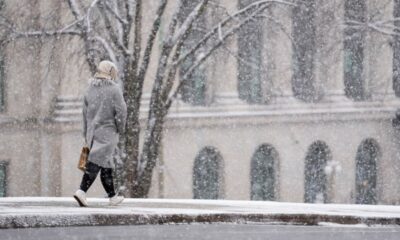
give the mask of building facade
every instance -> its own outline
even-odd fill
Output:
[[[191,198],[339,203],[392,204],[400,203],[400,188],[399,134],[392,125],[396,110],[400,106],[399,69],[400,40],[378,22],[390,22],[400,14],[400,2],[396,0],[343,0],[339,1],[311,0],[293,7],[274,4],[252,24],[242,28],[233,40],[211,57],[192,77],[168,114],[159,162],[154,171],[150,197],[161,198]],[[14,41],[0,52],[0,196],[70,196],[79,185],[81,174],[76,166],[83,140],[81,132],[81,97],[90,76],[84,61],[74,50],[79,43],[74,39],[51,39],[44,42],[23,40]],[[69,19],[64,5],[43,0],[27,3],[31,11],[22,12],[18,18],[22,24],[31,19],[32,26],[53,27]],[[229,13],[252,3],[251,0],[219,0]],[[58,16],[54,22],[34,18],[36,12],[45,13],[50,11]],[[15,12],[22,3],[6,2],[6,11]],[[89,196],[103,196],[101,187],[98,181]],[[143,97],[143,116],[145,118],[149,93]],[[195,32],[189,38],[188,46],[202,35]],[[146,82],[146,89],[150,94],[151,80]]]

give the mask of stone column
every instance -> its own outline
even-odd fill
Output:
[[[207,81],[209,93],[212,97],[211,103],[224,104],[231,104],[240,103],[237,84],[238,79],[237,74],[237,59],[226,51],[218,50],[211,58],[208,65],[207,63],[207,68],[211,70],[208,76],[208,81]],[[226,48],[232,49],[236,49],[236,41],[232,41],[231,43],[226,44]]]
[[[315,76],[319,90],[323,96],[322,101],[333,102],[346,100],[344,92],[343,65],[343,32],[344,10],[344,1],[318,0],[316,3],[316,16],[315,20],[316,24],[316,48],[315,71]]]
[[[382,32],[379,32],[379,27],[383,31],[387,31],[378,26],[378,30],[370,28],[367,29],[366,37],[365,58],[365,64],[366,88],[368,96],[373,100],[381,101],[386,100],[394,99],[394,93],[392,85],[392,72],[393,52],[390,45],[392,38],[391,36]],[[367,19],[373,24],[379,21],[383,21],[393,19],[393,0],[367,0],[367,7],[368,11],[367,15]]]
[[[239,99],[238,94],[237,81],[237,65],[238,65],[236,57],[234,56],[237,51],[237,42],[233,37],[232,40],[228,41],[224,46],[219,49],[212,55],[208,61],[207,68],[210,72],[208,75],[208,89],[209,93],[212,97],[211,103],[224,104],[234,104],[243,103]],[[224,7],[229,14],[232,14],[237,11],[238,5],[238,1],[224,0],[218,0],[219,4]],[[220,14],[222,9],[217,9],[219,10],[212,14]],[[222,48],[230,49],[230,52],[224,49]]]
[[[270,82],[269,86],[272,87],[272,101],[278,104],[288,103],[296,101],[293,96],[291,78],[292,80],[292,42],[291,38],[292,26],[292,8],[287,6],[275,5],[266,11],[267,17],[265,40],[264,59],[266,71],[266,81]]]

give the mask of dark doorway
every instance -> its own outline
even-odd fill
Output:
[[[253,155],[251,162],[251,200],[276,200],[276,168],[278,155],[276,150],[270,145],[264,144],[259,147]]]
[[[199,153],[195,159],[193,174],[193,187],[194,199],[219,199],[221,194],[220,195],[221,175],[222,157],[220,154],[215,148],[211,147],[204,147]]]
[[[328,203],[327,194],[327,177],[325,172],[325,168],[328,162],[331,158],[331,153],[327,144],[321,141],[317,141],[312,144],[309,148],[306,156],[305,163],[305,190],[304,199],[306,203]]]
[[[356,204],[377,204],[377,163],[379,158],[380,152],[379,147],[377,143],[374,139],[367,139],[362,142],[358,148],[356,158]]]

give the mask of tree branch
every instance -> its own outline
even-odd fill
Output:
[[[153,23],[152,29],[149,35],[146,46],[141,65],[139,70],[138,77],[138,81],[143,82],[147,71],[150,60],[151,53],[153,49],[155,38],[160,28],[161,24],[161,19],[165,11],[166,6],[167,4],[167,0],[161,0],[161,2],[157,10],[155,19]]]
[[[93,8],[97,5],[100,0],[93,0],[91,4],[87,10],[86,17],[85,15],[86,20],[86,24],[87,24],[86,28],[87,32],[90,32],[91,30],[90,15]]]
[[[90,28],[90,18],[91,10],[95,7],[99,0],[94,0],[89,7],[85,15],[82,15],[75,0],[68,0],[69,5],[72,12],[76,19],[71,23],[70,23],[58,30],[50,30],[34,31],[30,31],[24,32],[13,29],[12,26],[9,26],[10,29],[12,29],[12,38],[33,37],[48,37],[64,35],[82,35],[82,31],[72,30],[67,30],[75,26],[82,29],[83,28],[77,24],[86,19],[87,23],[87,28]]]
[[[133,21],[133,17],[132,10],[131,12],[134,2],[133,0],[126,0],[125,3],[125,7],[126,17],[127,21],[126,24],[122,24],[123,26],[123,43],[126,48],[129,49],[130,37],[131,30]]]
[[[133,47],[134,45],[133,54],[133,61],[132,61],[134,72],[134,76],[136,77],[138,73],[138,67],[140,59],[141,51],[141,47],[142,37],[141,33],[142,21],[142,0],[136,0],[135,11],[134,22],[135,20],[134,29],[134,40]]]
[[[80,36],[82,32],[78,31],[69,30],[63,31],[48,31],[44,30],[46,31],[38,31],[24,32],[14,31],[11,38],[14,39],[26,37],[50,37],[64,35],[76,35]]]
[[[400,30],[400,28],[397,27],[393,24],[384,24],[382,20],[382,22],[363,22],[352,20],[348,20],[350,21],[345,21],[344,25],[348,28],[355,29],[366,29],[364,30],[370,29],[377,32],[381,33],[385,35],[394,36],[400,36],[400,33],[397,33],[396,30]]]
[[[81,13],[79,8],[75,0],[68,0],[68,2],[70,9],[76,20],[80,19],[82,14]]]
[[[266,15],[259,15],[259,16],[264,18],[270,20],[278,26],[278,27],[293,44],[295,42],[292,37],[288,30],[285,28],[284,24],[279,21],[273,17]]]
[[[106,0],[105,3],[104,3],[108,11],[122,24],[128,24],[128,21],[127,20],[122,18],[119,13],[112,8]]]
[[[133,18],[133,16],[132,9],[135,4],[136,0],[126,0],[125,3],[125,8],[126,14],[127,24],[132,24]]]
[[[172,81],[171,76],[170,78],[171,73],[175,72],[175,66],[168,66],[168,60],[171,56],[171,52],[175,46],[176,51],[172,59],[175,60],[179,57],[181,48],[185,39],[186,39],[194,22],[200,15],[202,11],[207,4],[209,0],[202,0],[194,9],[185,20],[179,30],[175,33],[175,28],[177,23],[178,17],[179,12],[176,13],[176,23],[175,21],[175,17],[171,23],[169,32],[170,36],[164,43],[155,82],[153,88],[151,99],[151,104],[159,105],[160,103],[165,104],[162,98],[165,94],[166,88],[168,89],[169,85],[168,81]],[[163,81],[167,74],[167,79],[165,85]],[[149,118],[152,118],[151,114],[156,114],[154,113],[150,113]],[[181,6],[176,10],[180,11]]]
[[[183,85],[183,82],[187,80],[198,66],[202,64],[213,52],[225,42],[227,38],[231,36],[235,33],[244,25],[245,25],[251,21],[260,13],[270,6],[268,5],[261,7],[258,9],[252,14],[240,23],[235,26],[230,30],[226,32],[218,42],[206,52],[203,56],[196,60],[194,64],[185,72],[182,78],[181,78],[175,91],[165,104],[166,108],[169,109],[173,101],[177,96],[181,89]]]
[[[128,49],[123,45],[122,40],[117,34],[113,26],[115,25],[113,24],[112,24],[110,19],[106,11],[105,12],[106,7],[108,9],[105,5],[106,4],[103,0],[99,5],[99,9],[104,20],[105,27],[109,36],[109,37],[118,50],[125,54],[129,54],[128,51]]]
[[[189,32],[192,26],[194,21],[201,15],[202,11],[206,6],[207,5],[209,0],[202,0],[189,15],[182,24],[181,26],[175,34],[173,35],[172,40],[172,44],[174,45],[185,35]]]
[[[103,38],[99,36],[95,36],[95,37],[89,39],[92,39],[100,43],[102,46],[107,52],[110,59],[115,63],[117,63],[117,59],[115,54],[112,48],[108,42]]]
[[[174,64],[178,65],[184,61],[191,55],[195,52],[202,46],[212,37],[223,27],[230,23],[233,20],[237,21],[237,18],[253,10],[261,7],[267,4],[276,3],[280,3],[291,6],[297,6],[291,2],[287,1],[271,0],[261,0],[263,1],[258,1],[248,5],[244,8],[232,15],[230,15],[219,23],[208,33],[192,48],[184,55],[175,62]]]

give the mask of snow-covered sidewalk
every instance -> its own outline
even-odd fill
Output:
[[[113,225],[160,224],[204,222],[242,222],[284,223],[312,225],[328,222],[343,224],[365,224],[369,225],[382,224],[400,225],[400,206],[369,205],[311,204],[253,201],[203,200],[150,199],[126,199],[122,205],[115,207],[108,206],[108,199],[88,198],[90,207],[80,208],[73,198],[38,198],[0,198],[0,228],[43,227]]]

